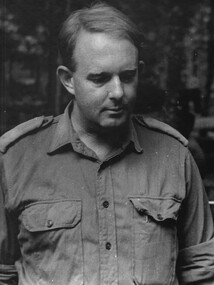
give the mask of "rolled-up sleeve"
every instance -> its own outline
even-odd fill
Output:
[[[209,241],[181,250],[179,256],[180,260],[180,264],[182,264],[181,280],[183,280],[183,284],[201,284],[199,285],[206,284],[214,284],[214,239],[209,240]]]
[[[178,284],[187,284],[208,285],[214,284],[214,226],[210,208],[208,201],[198,169],[190,153],[188,153],[185,166],[186,186],[186,197],[182,206],[181,216],[179,220],[178,229],[179,243],[178,272],[180,283]]]
[[[14,284],[18,284],[18,278],[16,270],[14,263],[17,255],[17,243],[16,238],[17,234],[15,232],[16,227],[6,209],[6,184],[5,173],[2,159],[0,153],[0,285],[7,284],[13,285]]]

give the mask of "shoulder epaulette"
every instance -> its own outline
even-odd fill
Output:
[[[20,124],[14,128],[10,130],[4,134],[0,137],[0,152],[5,153],[10,145],[12,143],[23,136],[32,131],[48,125],[53,121],[53,116],[45,117],[46,116],[41,116],[32,119]]]
[[[162,132],[167,134],[175,138],[179,141],[185,146],[189,145],[188,144],[188,140],[178,131],[169,125],[163,122],[158,120],[151,117],[144,117],[141,115],[135,115],[134,118],[142,125],[148,128]]]

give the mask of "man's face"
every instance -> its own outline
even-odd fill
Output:
[[[74,59],[76,63],[76,69],[73,73],[72,82],[75,97],[72,118],[79,126],[85,129],[100,130],[106,130],[120,127],[127,123],[135,101],[138,76],[138,52],[136,47],[129,41],[125,39],[116,39],[104,33],[91,33],[84,31],[79,34],[74,53]]]

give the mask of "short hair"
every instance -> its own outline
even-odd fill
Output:
[[[74,11],[64,22],[60,31],[58,39],[58,44],[60,55],[61,55],[62,63],[73,71],[75,71],[76,65],[75,61],[73,57],[75,47],[78,36],[81,30],[93,33],[104,33],[109,34],[117,38],[122,39],[126,39],[133,43],[139,52],[142,45],[142,34],[134,23],[125,15],[117,9],[102,2],[94,4],[90,7]]]

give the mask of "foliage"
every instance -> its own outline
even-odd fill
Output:
[[[21,102],[27,102],[32,108],[40,102],[47,107],[46,112],[57,113],[61,111],[66,100],[65,93],[61,88],[55,77],[55,71],[59,61],[57,51],[57,36],[61,22],[72,11],[91,4],[93,0],[81,0],[77,1],[71,0],[36,0],[4,0],[0,5],[0,25],[1,57],[1,70],[5,73],[0,75],[2,79],[1,88],[1,114],[4,108],[12,112],[15,105],[20,106]],[[193,86],[201,89],[202,96],[206,96],[206,73],[209,68],[207,53],[209,42],[211,36],[207,29],[207,25],[211,18],[211,1],[207,0],[119,0],[106,0],[106,2],[118,8],[127,14],[142,30],[145,36],[144,51],[145,71],[141,81],[163,89],[169,98],[174,98],[180,89],[191,88],[193,82],[197,82],[198,86]],[[8,128],[14,124],[6,119],[7,126],[2,128]],[[35,112],[43,111],[41,108]]]

